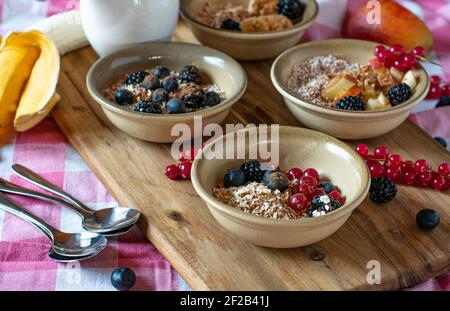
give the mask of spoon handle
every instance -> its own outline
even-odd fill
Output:
[[[54,238],[54,233],[57,230],[43,220],[35,216],[7,197],[2,193],[0,193],[0,209],[10,213],[28,222],[36,227],[46,235],[53,244]]]
[[[82,216],[87,216],[87,213],[76,205],[69,202],[61,198],[52,196],[42,193],[29,189],[19,186],[0,178],[0,192],[8,193],[13,194],[25,196],[39,199],[63,205],[74,210]]]
[[[84,210],[84,212],[91,214],[94,212],[81,202],[69,194],[46,180],[40,176],[29,169],[19,164],[14,164],[12,167],[13,171],[19,176],[31,183],[36,185],[52,193],[61,197],[74,205],[78,206],[79,209]]]

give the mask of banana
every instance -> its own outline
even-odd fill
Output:
[[[89,44],[85,34],[81,23],[81,19],[79,11],[70,11],[54,15],[31,26],[28,30],[37,30],[43,33],[53,41],[58,50],[60,55],[62,55],[86,46]]]
[[[0,53],[0,128],[5,129],[11,127],[14,116],[23,91],[30,76],[33,68],[39,57],[41,51],[31,42],[14,40],[16,39],[12,36],[5,38]]]
[[[60,59],[57,48],[52,41],[39,31],[30,31],[14,34],[14,36],[18,41],[33,42],[40,50],[39,58],[35,63],[33,67],[27,83],[21,95],[19,104],[14,121],[14,127],[16,131],[26,131],[41,121],[50,111],[56,103],[54,95],[59,76],[60,66]]]

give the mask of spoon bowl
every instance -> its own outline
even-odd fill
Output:
[[[100,233],[114,231],[121,231],[121,229],[127,228],[131,226],[137,222],[140,216],[140,212],[136,210],[131,208],[121,207],[113,207],[111,208],[105,208],[100,210],[94,211],[89,217],[84,217],[83,222],[83,227],[87,230]]]
[[[57,253],[69,257],[80,257],[89,256],[93,254],[96,254],[103,250],[107,245],[107,241],[105,237],[99,234],[90,232],[74,233],[68,233],[62,232],[58,230],[53,230],[53,250]]]

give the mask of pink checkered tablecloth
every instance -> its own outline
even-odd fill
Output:
[[[55,263],[47,258],[49,243],[39,231],[18,218],[0,211],[0,290],[113,290],[110,281],[111,271],[120,266],[132,268],[137,273],[137,283],[133,290],[189,290],[188,286],[178,274],[136,227],[129,235],[109,239],[109,245],[105,251],[94,259],[76,265]],[[69,144],[51,119],[47,119],[29,132],[17,134],[13,142],[0,148],[0,176],[13,182],[25,186],[31,186],[13,175],[10,168],[13,163],[20,163],[26,165],[94,208],[118,205]],[[399,1],[425,20],[434,35],[436,42],[431,56],[441,63],[442,67],[425,65],[429,74],[437,74],[450,80],[450,0],[425,0],[407,1]],[[78,0],[0,0],[0,33],[4,34],[7,30],[20,30],[47,16],[77,7]],[[344,17],[365,0],[318,0],[321,10],[318,20],[308,31],[309,39],[316,40],[341,36],[340,26]],[[416,122],[432,136],[439,136],[450,142],[450,107],[435,108],[436,101],[426,100],[415,109],[411,119]],[[20,203],[56,227],[69,231],[78,231],[81,225],[79,217],[70,211],[51,204],[14,197]],[[412,289],[416,290],[450,290],[450,273],[440,278],[430,280]]]

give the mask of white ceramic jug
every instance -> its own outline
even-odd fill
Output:
[[[175,29],[179,14],[179,0],[81,0],[80,5],[80,11],[83,28],[90,43],[99,55],[103,56],[115,51],[133,44],[154,41],[168,41]]]

